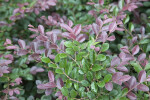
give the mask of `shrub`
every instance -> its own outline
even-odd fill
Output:
[[[121,0],[117,3],[112,3],[108,5],[109,2],[101,0],[97,2],[90,0],[86,6],[83,1],[83,7],[89,7],[89,11],[87,17],[83,20],[79,18],[78,22],[71,17],[73,13],[69,12],[72,7],[69,8],[67,17],[62,16],[61,10],[59,6],[62,4],[77,4],[71,0],[67,1],[58,1],[58,7],[54,8],[61,14],[54,13],[51,15],[45,15],[40,17],[39,20],[40,25],[36,26],[29,24],[28,29],[35,34],[30,35],[30,39],[22,38],[18,40],[18,44],[13,43],[10,39],[6,39],[5,43],[3,44],[4,50],[1,55],[0,64],[0,73],[1,99],[8,100],[6,99],[22,100],[26,99],[31,100],[46,100],[53,99],[68,100],[79,99],[92,100],[90,99],[99,100],[125,100],[132,99],[130,100],[141,99],[148,100],[150,95],[149,91],[150,71],[150,54],[149,56],[150,48],[150,36],[148,26],[149,28],[149,22],[138,23],[138,20],[144,20],[139,18],[137,8],[143,5],[143,1],[150,3],[146,0],[134,1],[126,0]],[[38,0],[32,8],[27,10],[37,11],[32,9],[38,9],[38,11],[49,9],[47,3],[43,6],[37,6],[43,3],[39,0]],[[55,6],[56,0],[46,0],[43,2],[52,2]],[[80,15],[87,13],[75,7],[73,11],[79,11],[84,12]],[[28,13],[26,8],[21,14]],[[18,18],[15,14],[12,18]],[[133,19],[132,14],[137,17]],[[65,6],[62,10],[66,11]],[[144,12],[143,16],[146,16],[145,11]],[[78,18],[76,15],[74,19]],[[22,19],[23,15],[19,18]],[[79,0],[77,3],[81,3]],[[148,20],[147,16],[145,20]]]

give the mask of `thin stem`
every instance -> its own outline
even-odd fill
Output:
[[[64,72],[63,72],[66,77],[70,79],[69,80],[79,83],[82,83],[79,81],[75,80],[71,78]]]

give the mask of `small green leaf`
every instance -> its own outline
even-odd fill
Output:
[[[146,63],[145,70],[149,70],[150,68],[150,63],[148,63],[147,65]]]
[[[60,58],[58,53],[55,57],[54,61],[57,63],[58,62],[60,62]]]
[[[63,73],[62,69],[56,69],[55,72],[59,74],[63,74]]]
[[[97,92],[98,88],[95,82],[92,82],[91,87],[91,89],[95,92]]]
[[[94,64],[95,60],[95,54],[94,50],[90,50],[89,58],[92,64]]]
[[[98,71],[104,68],[100,65],[96,64],[92,67],[92,71]]]
[[[108,43],[104,43],[103,45],[102,43],[102,47],[101,51],[104,52],[108,50],[109,48],[109,44]]]
[[[88,96],[90,100],[93,100],[95,98],[95,94],[93,92],[89,91],[87,94],[87,96]]]
[[[72,48],[74,45],[71,41],[67,41],[63,44],[67,47],[68,47]]]
[[[127,16],[123,21],[124,24],[128,23],[130,19],[129,15],[127,15]]]
[[[103,81],[99,82],[96,84],[101,88],[103,88],[105,86],[105,82]]]
[[[83,81],[82,79],[81,84],[86,87],[90,85],[88,81],[84,80]]]
[[[50,59],[47,57],[43,57],[41,58],[42,62],[46,63],[50,63]]]
[[[139,73],[142,69],[140,65],[137,63],[131,63],[131,64],[134,68],[135,71]]]
[[[70,96],[73,98],[75,98],[77,95],[77,93],[73,88],[70,92]]]
[[[150,43],[150,39],[144,39],[140,41],[139,44],[145,44]]]
[[[106,76],[105,74],[104,81],[105,83],[109,82],[111,80],[112,76],[111,74],[107,74]]]
[[[124,96],[128,93],[128,89],[126,88],[124,88],[121,92],[121,96],[123,97]]]
[[[74,55],[75,52],[74,51],[72,48],[67,48],[66,51],[67,54]]]
[[[66,87],[63,87],[62,86],[61,91],[64,96],[68,96],[69,94],[69,92],[67,88]]]
[[[59,56],[61,58],[66,58],[67,56],[68,55],[64,53],[60,53]]]
[[[100,54],[97,56],[97,60],[102,61],[104,61],[106,58],[106,56],[102,54]]]
[[[124,0],[120,0],[119,3],[119,8],[122,9],[124,5]]]
[[[131,33],[134,29],[134,26],[130,21],[129,26],[129,30]]]
[[[55,64],[49,64],[49,67],[56,68],[57,68],[57,65]]]

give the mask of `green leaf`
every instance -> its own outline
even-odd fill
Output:
[[[74,51],[72,48],[67,48],[66,51],[67,54],[74,55],[75,52]]]
[[[70,96],[73,98],[75,98],[77,95],[77,93],[73,88],[70,92]]]
[[[101,88],[103,88],[105,86],[105,82],[103,81],[99,82],[96,84]]]
[[[102,61],[104,61],[106,58],[106,56],[102,54],[100,54],[97,56],[97,60]]]
[[[41,100],[52,100],[52,99],[51,95],[45,96],[47,95],[43,95],[41,98]],[[21,98],[20,100],[22,100]]]
[[[150,63],[148,63],[147,65],[146,63],[145,70],[149,70],[150,68]]]
[[[71,41],[67,41],[63,44],[67,47],[68,47],[72,48],[74,45]]]
[[[86,87],[90,85],[88,81],[84,80],[83,81],[82,79],[81,84]]]
[[[66,87],[63,87],[62,86],[61,91],[64,96],[68,96],[69,94],[69,92],[67,88]]]
[[[113,10],[114,17],[115,16],[117,16],[119,11],[118,7],[116,6]]]
[[[100,79],[102,77],[101,72],[96,72],[96,76],[95,74],[96,79]]]
[[[105,74],[104,81],[105,83],[109,82],[111,80],[112,76],[111,74],[107,74],[106,76]]]
[[[97,92],[98,88],[95,82],[92,82],[91,87],[91,89],[95,92]]]
[[[27,80],[33,80],[33,76],[31,74],[27,74],[26,77]]]
[[[134,68],[135,71],[139,73],[142,69],[140,65],[137,63],[131,63],[131,64]]]
[[[63,74],[63,73],[62,69],[56,69],[55,72],[59,74]]]
[[[49,64],[49,67],[56,68],[57,68],[57,65],[55,64]]]
[[[108,43],[104,43],[103,45],[102,43],[102,47],[101,51],[104,52],[108,50],[109,48],[109,44]]]
[[[4,77],[0,77],[0,83],[4,82],[8,82],[8,78]]]
[[[124,96],[128,93],[128,89],[126,88],[124,88],[121,92],[121,96],[123,97]]]
[[[128,23],[130,19],[129,15],[127,15],[127,16],[123,21],[124,24]]]
[[[68,55],[64,53],[60,53],[59,56],[61,58],[66,58],[67,56]]]
[[[131,33],[134,29],[134,26],[130,21],[129,26],[129,30]]]
[[[90,50],[89,58],[92,64],[94,64],[95,60],[95,54],[94,50]]]
[[[87,75],[87,79],[90,81],[94,80],[93,79],[93,76],[92,72],[88,71],[86,75]]]
[[[50,59],[47,57],[43,57],[42,56],[41,61],[45,63],[50,63]]]
[[[57,63],[58,62],[60,62],[60,58],[58,53],[55,57],[54,61]]]
[[[94,64],[93,68],[92,66],[92,71],[98,71],[104,68],[100,65],[96,64]]]
[[[119,8],[122,9],[124,5],[124,0],[120,0],[119,3]]]
[[[139,44],[145,44],[150,43],[150,39],[144,39],[140,41]]]
[[[92,100],[95,98],[95,94],[93,92],[89,91],[87,94],[88,97]]]

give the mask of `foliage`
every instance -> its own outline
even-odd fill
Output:
[[[150,22],[148,16],[150,16],[149,7],[150,2],[147,0],[121,0],[117,1],[105,0],[89,0],[88,2],[85,0],[26,0],[21,1],[17,0],[12,1],[6,0],[1,2],[1,5],[6,6],[0,8],[0,14],[3,14],[0,20],[0,35],[2,38],[0,42],[1,46],[0,50],[0,99],[5,100],[11,99],[14,100],[49,100],[53,99],[64,100],[82,99],[87,100],[137,100],[142,100],[140,99],[149,100],[150,98],[149,88],[150,86],[150,36]]]

